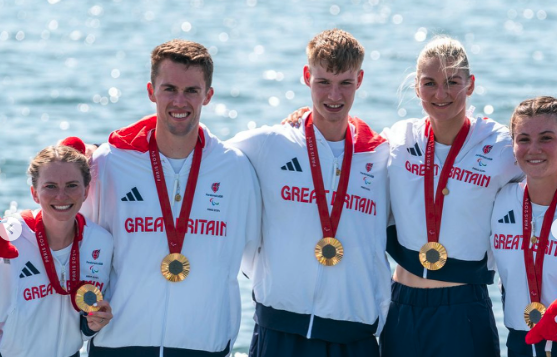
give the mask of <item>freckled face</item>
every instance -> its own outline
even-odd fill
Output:
[[[43,166],[39,170],[39,177],[37,183],[37,187],[31,187],[31,191],[34,201],[42,206],[44,220],[51,219],[61,221],[74,220],[78,212],[87,196],[88,191],[88,187],[84,186],[83,176],[77,164],[57,161],[49,163]]]
[[[527,176],[528,179],[544,179],[548,178],[557,179],[557,117],[552,115],[540,115],[532,117],[520,118],[515,122],[513,130],[513,148],[517,162],[520,167]]]

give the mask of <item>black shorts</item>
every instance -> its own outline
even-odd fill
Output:
[[[500,357],[498,334],[492,310],[492,306],[486,285],[478,284],[473,284],[444,288],[425,289],[408,287],[393,281],[392,290],[392,299],[386,323],[380,337],[380,349],[382,357],[405,357],[409,356],[418,357],[443,356],[460,357]]]
[[[375,337],[373,337],[345,344],[330,342],[318,339],[308,339],[302,335],[269,329],[256,324],[254,330],[253,338],[250,346],[249,357],[283,357],[287,356],[292,357],[379,357],[378,343]]]

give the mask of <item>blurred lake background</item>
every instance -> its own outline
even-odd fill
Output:
[[[184,38],[199,42],[208,48],[215,62],[214,82],[215,94],[200,118],[219,138],[226,139],[240,131],[278,122],[296,108],[310,104],[309,90],[301,81],[307,41],[322,30],[337,27],[351,32],[366,48],[364,83],[358,93],[351,113],[367,121],[376,132],[400,119],[423,116],[421,108],[412,88],[398,91],[406,76],[414,70],[416,57],[425,43],[436,34],[448,34],[460,40],[468,50],[472,71],[476,76],[476,90],[468,103],[476,107],[475,115],[487,115],[506,125],[514,107],[522,100],[539,95],[557,95],[557,4],[553,1],[501,0],[419,0],[411,1],[379,0],[135,0],[85,0],[0,0],[0,211],[36,207],[29,193],[29,183],[25,173],[30,159],[42,148],[70,135],[76,135],[91,143],[104,142],[110,132],[155,111],[145,92],[150,68],[150,51],[157,45],[173,38]],[[251,336],[253,308],[248,281],[242,279],[243,317],[240,334],[233,350],[239,355],[247,351]],[[490,287],[500,334],[502,353],[506,357],[505,341],[507,332],[503,325],[499,292],[496,284]]]

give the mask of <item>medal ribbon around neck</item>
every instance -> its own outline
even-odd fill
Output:
[[[327,241],[322,244],[327,245],[339,245],[335,250],[340,250],[342,254],[342,245],[334,238],[336,233],[341,216],[349,181],[351,163],[353,154],[353,143],[349,124],[347,127],[345,138],[344,157],[339,181],[331,215],[329,213],[322,175],[317,147],[316,137],[311,113],[307,119],[305,124],[307,148],[313,182],[316,195],[316,200],[318,208],[324,240],[333,240],[334,242]],[[324,263],[318,258],[323,265],[334,265],[338,263],[342,257],[342,255],[336,261],[330,263]]]
[[[80,286],[80,264],[79,243],[83,237],[83,228],[85,221],[83,217],[79,214],[76,216],[77,226],[70,254],[70,272],[66,291],[61,285],[56,270],[53,257],[48,243],[47,236],[42,217],[42,209],[34,219],[30,210],[26,210],[21,213],[21,215],[29,227],[34,230],[40,253],[47,275],[52,286],[57,293],[61,295],[69,295]]]
[[[470,129],[470,120],[466,118],[451,147],[440,174],[437,188],[434,196],[434,171],[435,135],[429,119],[426,120],[425,134],[428,138],[425,155],[424,190],[425,202],[426,224],[428,242],[420,249],[419,256],[419,260],[424,267],[429,270],[437,270],[442,268],[445,264],[447,260],[447,253],[445,247],[439,243],[440,228],[441,224],[444,200],[444,196],[450,193],[446,187],[450,173],[453,167],[455,160],[463,145]]]
[[[544,216],[542,227],[539,239],[536,257],[534,263],[533,250],[533,246],[530,250],[531,223],[532,215],[532,208],[527,185],[524,190],[523,209],[523,238],[522,247],[524,254],[524,259],[527,276],[530,298],[532,303],[536,302],[539,303],[541,299],[542,288],[543,264],[550,231],[557,204],[557,190]]]
[[[177,226],[175,227],[164,176],[160,161],[160,157],[155,135],[155,131],[151,136],[149,143],[149,150],[151,163],[161,209],[163,215],[168,243],[169,250],[171,254],[180,254],[186,233],[187,225],[190,215],[195,191],[199,174],[202,156],[202,143],[200,138],[203,129],[199,128],[199,133],[194,150],[192,163],[179,216],[177,220]]]

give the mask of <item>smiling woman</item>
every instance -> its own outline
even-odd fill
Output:
[[[509,332],[507,342],[508,356],[557,356],[557,343],[554,348],[544,339],[557,340],[555,316],[548,313],[546,318],[541,319],[546,313],[546,309],[557,297],[557,280],[554,273],[557,269],[557,227],[555,211],[557,204],[557,98],[544,96],[523,101],[516,108],[511,119],[511,132],[513,139],[513,148],[517,162],[526,175],[525,181],[506,185],[497,196],[492,217],[492,248],[501,279],[501,283],[504,299],[504,322]],[[529,337],[525,338],[531,327],[535,327]],[[535,343],[532,348],[526,342]]]
[[[437,37],[427,44],[418,57],[415,78],[415,91],[428,117],[401,121],[385,132],[391,148],[391,159],[388,167],[392,210],[396,226],[389,227],[387,251],[398,264],[393,277],[392,300],[384,330],[380,338],[382,356],[393,357],[414,355],[499,356],[498,334],[486,285],[493,283],[494,265],[488,253],[492,203],[496,194],[505,183],[522,176],[513,161],[508,130],[491,119],[467,117],[466,100],[474,91],[475,78],[470,72],[467,56],[461,43],[448,37]]]
[[[83,144],[79,138],[68,138],[61,145],[44,148],[32,161],[28,170],[32,183],[31,192],[34,199],[42,208],[33,212],[26,210],[10,218],[13,224],[21,228],[19,236],[11,242],[18,252],[7,259],[0,259],[0,350],[0,356],[78,356],[83,342],[82,332],[87,339],[109,323],[112,317],[110,305],[102,299],[101,291],[107,288],[113,248],[112,236],[102,228],[87,220],[78,213],[86,197],[91,176]],[[80,315],[80,311],[89,312],[84,316]],[[0,249],[0,257],[6,257]]]

